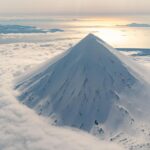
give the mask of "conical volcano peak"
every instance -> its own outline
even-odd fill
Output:
[[[48,117],[52,117],[57,125],[65,125],[76,127],[90,132],[94,125],[98,123],[101,124],[105,123],[109,117],[111,113],[111,109],[116,108],[116,104],[119,100],[119,93],[131,88],[133,84],[137,82],[136,78],[136,74],[131,73],[129,69],[124,64],[121,59],[114,54],[107,44],[94,35],[89,33],[85,38],[81,40],[78,44],[71,48],[71,50],[61,57],[54,63],[44,66],[36,72],[31,76],[23,80],[16,85],[16,88],[20,90],[19,100],[31,108],[33,108],[40,114]]]
[[[88,38],[93,39],[95,39],[99,38],[94,35],[95,34],[90,33],[84,38],[86,39],[90,39]]]
[[[91,59],[92,60],[98,63],[99,59],[102,57],[103,57],[107,60],[108,58],[109,60],[111,56],[112,60],[114,57],[110,50],[106,47],[109,47],[109,45],[99,38],[93,34],[90,33],[77,44],[73,47],[71,49],[70,53],[68,53],[67,57],[70,57],[70,59],[75,61],[76,60],[80,61],[83,60],[82,62],[85,61],[88,63],[91,63]]]
[[[97,41],[101,43],[101,42],[104,43],[106,43],[104,41],[97,36],[93,35],[95,34],[90,33],[84,38],[82,38],[84,39],[80,41],[89,41],[87,42]]]

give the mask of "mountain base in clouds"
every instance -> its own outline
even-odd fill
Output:
[[[138,99],[131,105],[130,99],[141,92],[140,88],[144,88],[146,81],[138,71],[138,69],[134,63],[123,56],[116,50],[100,39],[91,34],[90,34],[82,40],[76,45],[70,49],[63,55],[57,58],[54,62],[50,62],[43,66],[37,71],[29,75],[17,83],[16,88],[20,90],[19,98],[21,102],[31,108],[35,109],[38,114],[53,119],[53,124],[60,126],[70,126],[90,132],[95,135],[99,136],[103,139],[109,139],[121,131],[129,133],[139,126],[136,124],[138,123],[137,119],[140,109],[147,109],[146,105],[141,105]],[[135,109],[134,105],[138,106]],[[126,98],[123,97],[127,94]],[[135,87],[140,87],[139,89]]]
[[[1,128],[0,137],[0,149],[9,150],[22,150],[26,149],[31,150],[59,150],[63,148],[66,149],[73,150],[78,148],[80,150],[96,149],[95,146],[99,146],[97,149],[103,148],[104,150],[109,147],[110,150],[120,150],[120,146],[115,145],[112,143],[118,143],[122,145],[127,150],[149,150],[150,132],[148,121],[149,113],[149,102],[148,96],[149,90],[139,87],[142,94],[129,94],[130,92],[124,95],[123,94],[119,95],[122,101],[127,103],[121,105],[126,106],[122,108],[119,104],[117,108],[123,111],[122,115],[127,111],[125,111],[127,107],[131,118],[135,116],[134,115],[138,116],[139,120],[134,120],[134,125],[136,125],[134,132],[128,128],[124,128],[120,130],[111,136],[106,134],[108,130],[101,124],[97,125],[97,121],[94,119],[94,125],[91,131],[95,136],[101,135],[99,140],[99,144],[91,139],[92,140],[87,140],[87,134],[76,130],[72,131],[62,128],[54,127],[47,123],[46,118],[42,118],[37,115],[25,106],[17,102],[17,99],[12,96],[12,89],[7,89],[6,86],[12,87],[12,82],[14,78],[24,74],[39,64],[65,51],[70,45],[73,41],[69,38],[63,38],[58,42],[55,37],[52,40],[49,36],[49,42],[45,41],[44,37],[47,36],[42,33],[40,42],[35,42],[36,38],[29,39],[27,40],[24,35],[21,40],[20,35],[12,35],[17,39],[13,40],[9,40],[11,35],[2,35],[6,38],[1,38],[1,42],[4,40],[3,44],[0,45],[0,86],[1,90],[0,95],[0,130]],[[142,64],[144,69],[143,62],[149,65],[149,61],[144,59],[146,58],[141,55],[140,60],[133,56],[131,57],[136,60],[136,62]],[[105,138],[113,142],[111,143],[107,142],[101,142],[100,139],[104,140]],[[125,60],[129,62],[123,54],[121,60]],[[143,73],[148,76],[145,70],[142,70]],[[131,111],[136,109],[137,107],[137,111],[133,112]],[[134,68],[138,68],[136,64]],[[143,103],[146,99],[148,101]],[[140,105],[142,107],[138,109]],[[67,35],[65,33],[64,37]],[[70,132],[70,136],[68,135]],[[106,124],[109,125],[110,123]]]

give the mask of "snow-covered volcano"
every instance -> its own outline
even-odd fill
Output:
[[[22,81],[17,84],[16,89],[20,89],[21,93],[19,97],[20,101],[30,107],[35,109],[40,115],[48,116],[49,117],[54,118],[54,122],[58,125],[65,125],[80,128],[87,131],[91,131],[93,128],[93,126],[98,126],[99,124],[103,124],[109,120],[118,126],[126,120],[130,125],[134,121],[127,109],[117,104],[120,99],[119,94],[125,91],[131,90],[133,85],[140,82],[137,74],[127,64],[118,57],[118,52],[103,41],[95,36],[91,34],[88,35],[76,45],[70,49],[62,56],[54,62],[46,65],[41,68],[37,71]],[[109,118],[111,114],[115,120]],[[103,132],[102,129],[98,131]]]

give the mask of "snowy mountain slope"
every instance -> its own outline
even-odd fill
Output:
[[[73,130],[68,128],[64,128],[52,126],[43,118],[38,116],[38,115],[31,110],[19,103],[15,97],[14,97],[12,89],[5,86],[5,82],[0,84],[0,89],[1,87],[0,94],[0,149],[3,150],[100,150],[98,149],[105,150],[123,150],[123,148],[116,144],[104,141],[101,141],[87,133],[83,132],[79,130]],[[5,81],[4,78],[3,81]]]
[[[117,134],[111,138],[110,137],[110,141],[118,143],[124,146],[126,148],[124,149],[135,150],[149,150],[150,148],[150,128],[149,124],[143,123],[142,124],[138,124],[138,127],[135,128],[136,131],[137,132],[131,135],[128,134],[124,132],[121,132]]]
[[[135,84],[139,84],[139,85],[143,83],[142,78],[124,59],[122,62],[120,55],[115,49],[113,49],[103,41],[91,34],[90,34],[82,40],[75,46],[69,50],[66,54],[59,59],[54,62],[42,67],[42,69],[29,76],[29,77],[17,83],[16,88],[20,90],[21,94],[19,96],[20,101],[30,107],[36,110],[38,114],[53,118],[55,124],[60,125],[64,125],[76,127],[88,131],[93,131],[93,127],[96,126],[96,127],[102,124],[109,130],[114,132],[119,129],[126,126],[126,127],[133,126],[134,118],[129,110],[121,104],[120,98],[120,94],[124,92],[124,91],[132,93],[134,89],[132,88]],[[100,132],[104,130],[100,128]]]

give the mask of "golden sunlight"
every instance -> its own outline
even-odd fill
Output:
[[[113,44],[115,47],[114,43],[117,43],[117,42],[121,43],[124,39],[126,37],[123,36],[123,32],[120,30],[118,30],[114,28],[100,28],[102,29],[98,29],[100,30],[96,33],[97,35],[98,36],[104,40],[110,43],[113,43]]]

